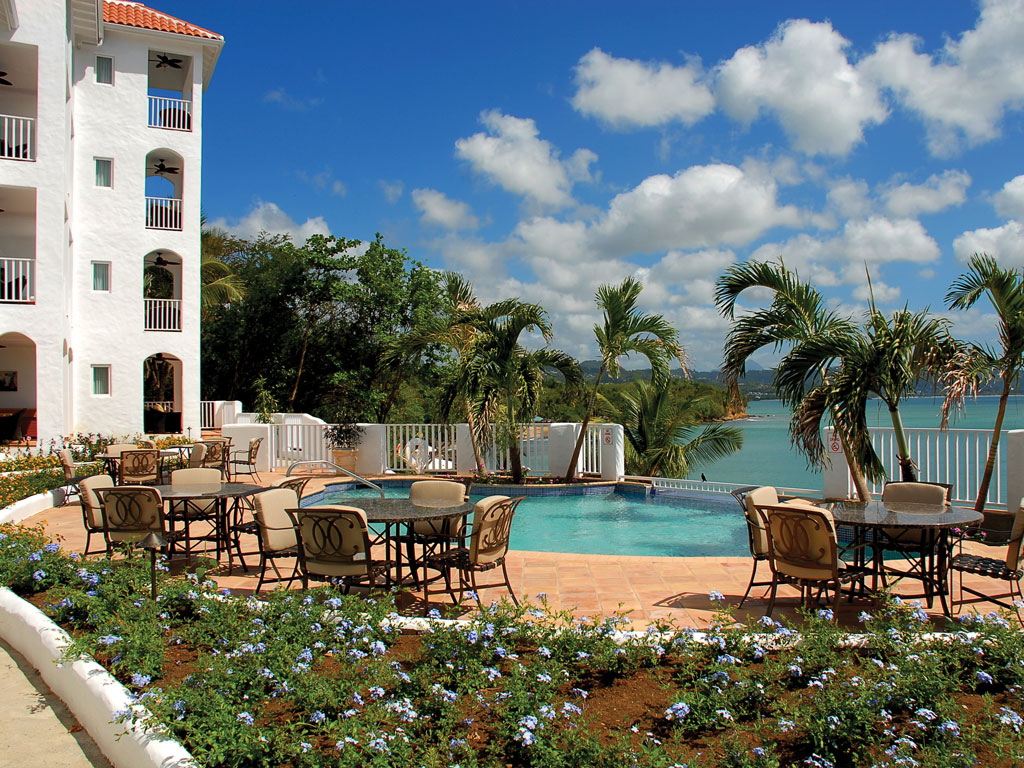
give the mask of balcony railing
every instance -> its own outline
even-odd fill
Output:
[[[7,115],[0,115],[0,159],[8,159],[32,161],[35,157],[34,119]]]
[[[30,259],[10,258],[0,258],[0,302],[23,303],[31,303],[35,302],[34,260]]]
[[[172,130],[192,131],[192,104],[191,100],[149,96],[148,126]]]
[[[164,230],[181,230],[181,199],[157,197],[150,197],[146,196],[146,228]]]
[[[145,298],[145,331],[181,331],[181,300],[175,299],[155,299]]]

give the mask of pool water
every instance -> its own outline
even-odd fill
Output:
[[[512,527],[511,547],[517,550],[618,555],[669,556],[742,556],[750,554],[744,518],[733,498],[702,495],[661,495],[650,498],[616,494],[595,495],[527,497],[518,508]],[[369,488],[330,492],[317,504],[350,503],[359,498],[379,495]],[[408,488],[387,488],[384,493],[391,498],[408,497]],[[474,495],[472,500],[478,500],[484,495]]]

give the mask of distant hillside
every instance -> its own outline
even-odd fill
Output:
[[[772,371],[752,362],[748,364],[746,377],[740,383],[740,392],[749,399],[757,400],[774,398],[774,391],[771,385]],[[691,371],[690,376],[693,381],[721,386],[726,386],[718,370],[711,371]],[[622,369],[618,379],[604,379],[610,382],[630,382],[638,378],[650,379],[651,373],[650,368],[640,368],[636,369]],[[601,365],[600,361],[592,360],[580,363],[587,381],[593,381],[596,377]],[[672,371],[673,378],[683,378],[682,370],[676,369]]]

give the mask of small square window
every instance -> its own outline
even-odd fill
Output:
[[[95,158],[95,185],[98,187],[112,187],[112,159]]]
[[[110,395],[110,366],[106,365],[92,366],[93,378],[93,395]]]
[[[113,58],[105,56],[97,56],[95,68],[96,80],[97,83],[113,85]]]
[[[93,272],[93,291],[106,292],[110,291],[110,262],[92,262]]]

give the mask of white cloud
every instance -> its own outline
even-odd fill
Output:
[[[1024,0],[983,0],[980,17],[974,29],[964,32],[959,39],[948,39],[937,56],[917,52],[918,38],[907,34],[894,35],[878,45],[875,52],[862,61],[860,68],[895,93],[902,103],[922,117],[928,129],[928,145],[934,155],[947,155],[956,150],[963,139],[971,145],[989,140],[999,135],[1000,124],[1006,109],[1021,109],[1024,99]]]
[[[873,297],[877,305],[891,304],[900,298],[901,294],[901,289],[897,286],[892,286],[880,280],[873,277],[869,286],[864,274],[864,281],[855,287],[851,295],[856,299],[867,303]]]
[[[1020,175],[1005,183],[1002,189],[993,196],[993,200],[996,210],[1000,215],[1011,219],[1024,220],[1024,175]]]
[[[379,180],[377,184],[385,198],[389,203],[394,204],[400,199],[404,191],[404,183],[399,180],[391,182],[384,180]]]
[[[323,97],[298,97],[289,92],[286,88],[280,87],[266,92],[263,99],[265,103],[269,103],[276,104],[289,111],[305,111],[318,106],[323,103]]]
[[[479,221],[472,211],[469,205],[464,202],[453,200],[437,190],[423,188],[412,190],[413,202],[422,213],[421,221],[427,224],[438,225],[453,231],[471,229],[476,229],[479,225]]]
[[[594,48],[580,59],[575,71],[576,92],[572,99],[573,107],[582,114],[595,117],[618,129],[663,125],[676,120],[691,126],[714,109],[714,99],[709,88],[702,82],[703,72],[699,62],[691,62],[681,68],[665,63],[647,63],[610,56],[598,48]]]
[[[872,203],[869,196],[869,187],[864,180],[843,179],[832,183],[827,194],[828,201],[838,212],[844,218],[866,217],[872,209]]]
[[[919,221],[912,219],[891,220],[880,216],[872,216],[866,219],[847,221],[841,233],[832,238],[820,239],[803,233],[782,243],[772,243],[759,247],[750,257],[757,261],[782,260],[791,268],[797,269],[804,278],[819,286],[860,285],[864,280],[865,265],[872,270],[873,280],[879,268],[891,262],[906,262],[925,264],[937,261],[940,256],[938,245],[927,233]]]
[[[333,171],[328,165],[320,171],[312,174],[304,170],[297,170],[296,175],[303,181],[310,184],[315,188],[322,191],[329,191],[331,195],[341,197],[347,196],[347,188],[343,182],[334,178]]]
[[[844,51],[850,44],[827,23],[815,23],[805,20],[791,20],[782,24],[774,36],[763,45],[743,47],[718,68],[717,97],[723,108],[735,118],[749,124],[764,110],[775,114],[796,148],[808,154],[845,155],[863,139],[864,127],[885,121],[887,112],[874,85],[865,79],[847,59]]]
[[[210,227],[225,230],[234,235],[247,239],[254,239],[262,232],[273,234],[285,234],[290,236],[294,242],[301,244],[310,236],[316,234],[330,235],[330,229],[323,216],[309,217],[300,225],[272,201],[258,201],[250,212],[242,218],[234,220],[219,218],[210,222]]]
[[[482,113],[481,120],[488,130],[456,141],[456,155],[471,164],[474,170],[485,175],[493,182],[510,192],[521,195],[542,206],[561,208],[572,204],[571,190],[573,181],[590,178],[589,165],[598,159],[594,153],[586,149],[580,149],[567,161],[560,160],[558,150],[549,142],[539,138],[539,132],[533,119],[515,117],[492,110]]]
[[[776,201],[777,185],[771,177],[748,174],[733,165],[715,164],[690,167],[671,176],[657,175],[646,178],[636,188],[612,198],[607,211],[593,227],[593,247],[612,253],[652,252],[673,248],[699,248],[747,244],[775,225],[797,226],[802,216],[794,206],[779,206]]]
[[[961,262],[967,262],[974,253],[985,253],[997,259],[1003,267],[1024,267],[1024,225],[1014,220],[1000,227],[967,231],[955,239],[953,245],[955,255]]]
[[[971,178],[966,171],[948,170],[940,175],[933,175],[921,185],[903,183],[898,186],[890,186],[881,193],[889,213],[897,217],[913,217],[922,214],[939,212],[951,206],[962,204],[966,198],[966,189],[971,185]]]

